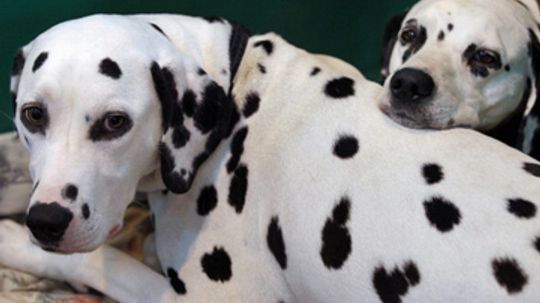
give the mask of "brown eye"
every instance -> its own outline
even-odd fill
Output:
[[[107,131],[114,132],[120,130],[125,126],[128,119],[126,116],[119,114],[111,114],[105,118],[104,125],[104,126]]]
[[[479,49],[475,54],[474,57],[474,61],[486,65],[492,65],[498,62],[499,60],[497,55],[493,52],[488,50],[483,49]]]
[[[412,28],[408,28],[408,29],[403,30],[400,36],[400,39],[403,44],[408,44],[413,42],[417,38],[417,34],[416,30]]]
[[[23,109],[23,113],[24,117],[28,122],[34,126],[43,126],[46,122],[44,110],[39,106],[28,106]]]

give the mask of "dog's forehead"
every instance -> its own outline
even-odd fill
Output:
[[[528,28],[535,25],[532,15],[521,5],[517,1],[499,0],[484,1],[480,0],[456,0],[452,1],[442,0],[425,0],[420,2],[411,9],[404,21],[404,26],[410,20],[416,20],[420,25],[424,26],[434,40],[441,32],[445,34],[445,41],[452,41],[460,48],[467,47],[472,43],[497,51],[501,51],[510,57],[521,56],[522,44],[528,42]]]
[[[60,24],[43,33],[29,45],[28,62],[21,77],[20,94],[22,102],[41,100],[48,101],[64,99],[71,101],[78,100],[95,103],[103,100],[112,98],[128,100],[148,95],[152,88],[148,85],[150,78],[149,68],[153,59],[153,39],[162,39],[160,35],[156,35],[150,25],[139,23],[124,17],[103,16],[93,16]]]

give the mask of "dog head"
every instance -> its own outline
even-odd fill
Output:
[[[516,116],[518,120],[513,127],[517,129],[526,107],[534,103],[536,93],[530,94],[534,83],[533,54],[530,46],[537,42],[536,36],[538,29],[528,8],[518,1],[498,0],[489,1],[477,0],[422,0],[408,12],[394,18],[386,29],[382,70],[385,92],[380,104],[381,109],[395,121],[407,127],[440,129],[463,126],[488,131]]]
[[[60,24],[43,33],[19,51],[14,61],[11,80],[16,128],[31,156],[30,171],[35,183],[27,215],[26,223],[32,234],[32,240],[45,249],[66,253],[93,250],[120,229],[125,210],[134,197],[138,185],[149,176],[161,175],[167,188],[176,193],[187,192],[198,168],[215,147],[225,133],[232,108],[222,87],[189,57],[177,51],[162,33],[158,32],[154,25],[130,17],[97,15]]]

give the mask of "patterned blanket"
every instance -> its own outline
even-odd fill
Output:
[[[92,292],[79,293],[68,284],[23,273],[9,268],[9,264],[2,264],[0,268],[0,303],[8,302],[27,303],[107,303],[115,301]],[[27,154],[14,133],[0,134],[0,219],[9,219],[22,222],[29,198],[32,186],[31,179],[28,173],[27,165],[29,160]],[[148,210],[144,205],[144,196],[140,195],[126,213],[123,231],[109,243],[141,261],[149,261],[144,259],[144,241],[153,231]]]

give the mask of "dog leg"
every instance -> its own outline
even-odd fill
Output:
[[[177,296],[164,276],[160,275],[138,261],[110,246],[103,246],[93,252],[68,255],[63,255],[46,252],[31,243],[23,226],[8,220],[2,220],[0,224],[0,263],[15,269],[31,273],[36,275],[64,281],[71,281],[87,285],[119,301],[128,303],[137,302],[176,302]]]

